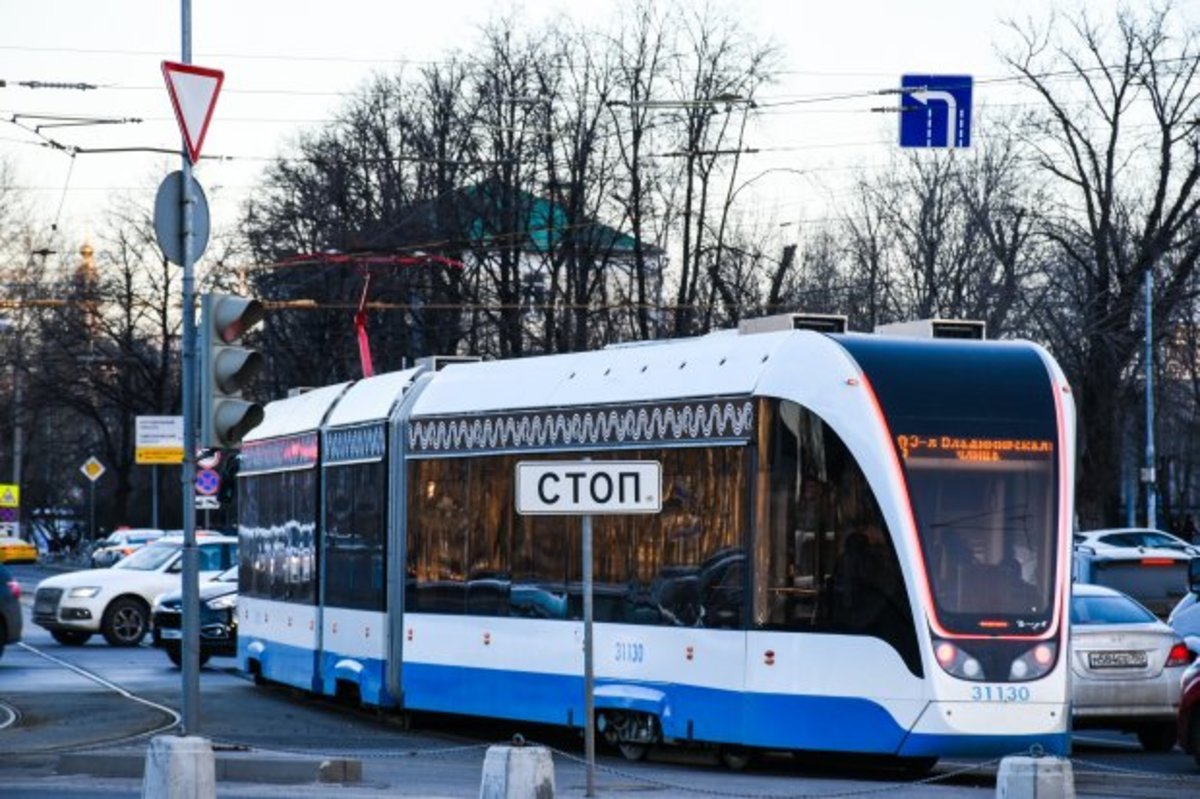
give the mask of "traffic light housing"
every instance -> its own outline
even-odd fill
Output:
[[[202,294],[199,338],[200,446],[226,448],[236,446],[246,433],[261,423],[264,417],[263,406],[242,398],[242,389],[265,365],[261,353],[241,346],[241,341],[246,332],[264,318],[264,307],[256,300],[225,294]]]

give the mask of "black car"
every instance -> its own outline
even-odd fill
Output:
[[[236,566],[199,585],[200,615],[200,644],[199,663],[204,664],[212,656],[234,656],[237,650],[237,620],[236,607],[238,587],[237,580],[238,570]],[[182,593],[177,591],[165,594],[156,601],[152,613],[153,644],[164,649],[175,666],[181,665],[182,613]]]
[[[4,565],[0,565],[0,655],[2,655],[6,644],[19,641],[22,633],[22,614],[19,600],[20,596],[20,585],[13,575]]]

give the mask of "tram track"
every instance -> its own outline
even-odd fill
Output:
[[[136,742],[177,728],[181,722],[181,714],[173,708],[137,694],[93,671],[53,655],[25,642],[14,645],[27,652],[104,689],[107,695],[115,695],[123,703],[133,704],[150,711],[136,730],[122,730],[114,734],[54,745],[19,746],[15,740],[5,743],[6,754],[23,756],[61,754],[109,747]],[[62,726],[62,720],[44,711],[26,713],[10,702],[0,703],[0,731],[23,729],[25,720],[32,720],[51,733],[58,726]],[[4,715],[12,716],[8,723],[4,723]],[[126,714],[120,712],[119,717],[124,720]]]

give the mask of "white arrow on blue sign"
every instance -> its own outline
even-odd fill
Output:
[[[900,132],[900,146],[908,148],[964,148],[970,146],[973,78],[966,75],[903,75],[901,81]]]

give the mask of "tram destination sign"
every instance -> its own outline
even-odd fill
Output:
[[[584,461],[523,461],[516,464],[516,511],[523,515],[652,514],[662,512],[661,465],[658,461]]]

